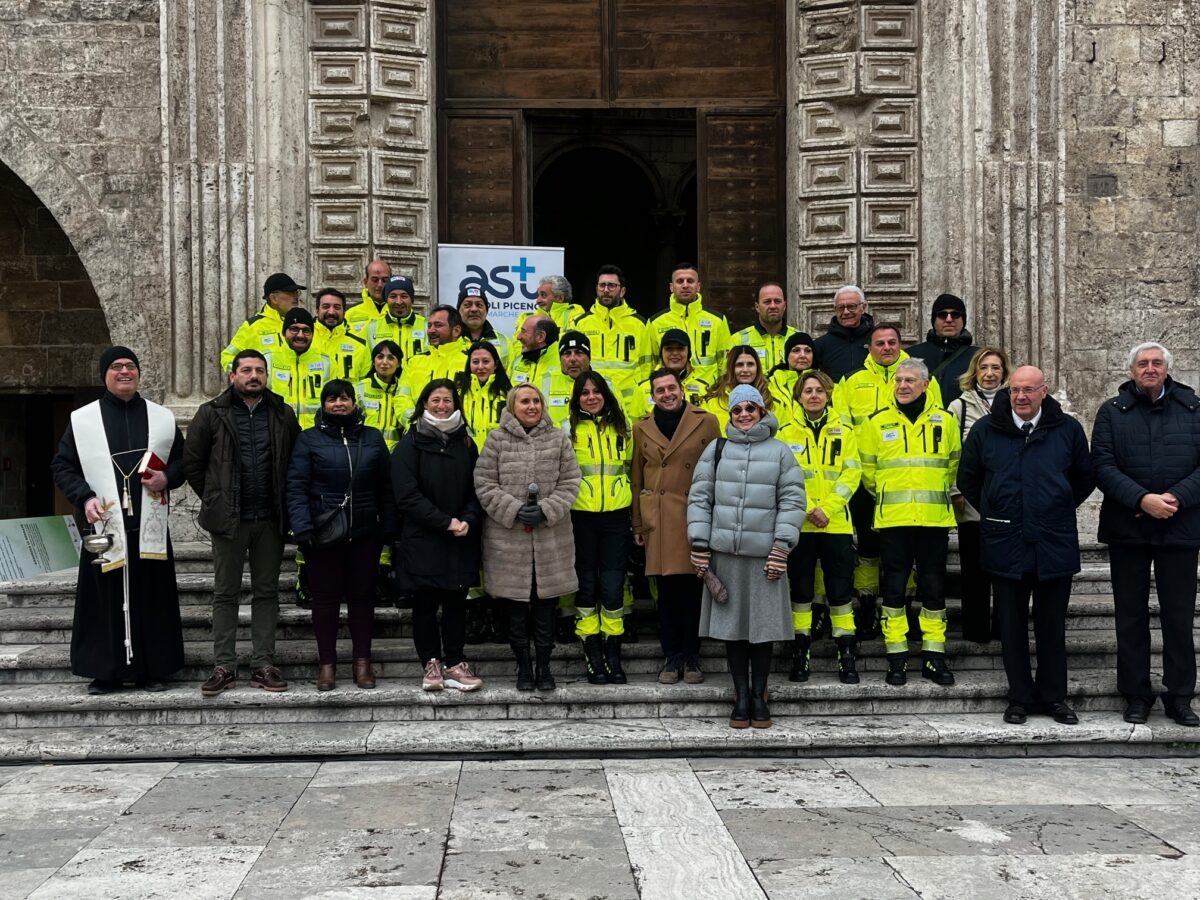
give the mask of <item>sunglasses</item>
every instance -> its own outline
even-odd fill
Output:
[[[755,404],[749,403],[744,403],[733,407],[730,410],[731,415],[741,415],[750,413],[758,410],[758,408]]]
[[[962,313],[956,310],[943,310],[937,313],[937,318],[957,319],[962,318]]]

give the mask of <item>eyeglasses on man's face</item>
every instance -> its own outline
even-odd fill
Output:
[[[1010,388],[1010,394],[1018,396],[1033,396],[1045,389],[1046,385],[1045,384],[1035,387],[1018,387]]]

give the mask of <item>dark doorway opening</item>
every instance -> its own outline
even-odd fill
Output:
[[[574,289],[576,301],[586,308],[593,302],[596,269],[607,262],[620,266],[626,274],[628,303],[645,317],[665,307],[671,266],[680,259],[695,260],[697,247],[695,115],[691,110],[650,111],[548,112],[529,117],[533,181],[531,236],[536,245],[565,247],[565,274]]]

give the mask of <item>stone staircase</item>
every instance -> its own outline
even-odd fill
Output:
[[[132,689],[91,698],[68,666],[75,576],[63,572],[0,587],[0,760],[160,758],[243,758],[360,755],[395,757],[522,755],[885,754],[932,755],[1194,754],[1200,747],[1200,733],[1173,725],[1158,709],[1147,726],[1132,726],[1121,720],[1122,699],[1116,694],[1112,601],[1104,548],[1086,546],[1084,571],[1077,577],[1067,625],[1071,700],[1082,716],[1080,726],[1061,726],[1046,717],[1032,717],[1025,727],[1002,723],[1006,686],[997,643],[978,645],[958,638],[958,601],[949,600],[950,635],[946,651],[958,683],[945,689],[920,678],[915,664],[907,687],[885,685],[883,647],[877,640],[862,646],[861,685],[840,685],[830,639],[813,646],[813,679],[802,685],[786,681],[789,648],[780,643],[771,690],[775,727],[764,731],[728,729],[727,716],[732,694],[721,644],[707,641],[703,650],[704,684],[658,685],[659,647],[650,627],[624,648],[631,684],[611,687],[587,685],[578,644],[556,648],[553,666],[560,688],[552,693],[518,693],[513,686],[513,666],[507,645],[470,646],[471,660],[486,684],[478,693],[420,691],[420,666],[412,647],[408,609],[378,609],[373,655],[380,678],[376,691],[356,690],[344,665],[338,690],[323,694],[314,690],[315,650],[309,613],[294,606],[292,563],[285,561],[277,648],[279,667],[293,687],[285,694],[266,694],[245,683],[216,698],[203,699],[197,687],[211,669],[211,553],[201,542],[176,545],[185,645],[185,667],[168,692],[152,694]],[[239,636],[248,651],[249,607],[242,607]],[[1153,667],[1160,669],[1160,641],[1155,633]],[[348,659],[350,646],[343,631],[338,651]]]

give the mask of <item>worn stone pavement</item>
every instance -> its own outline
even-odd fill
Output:
[[[829,898],[1192,898],[1200,896],[1200,761],[1185,759],[827,759],[570,760],[88,764],[0,767],[0,895],[6,898],[190,898],[345,898],[349,900],[497,900],[501,898],[695,900]]]

